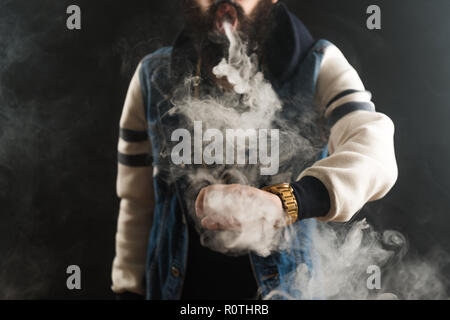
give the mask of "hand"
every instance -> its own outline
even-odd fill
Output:
[[[216,184],[203,188],[198,195],[195,203],[196,215],[200,220],[203,227],[210,230],[239,230],[248,223],[251,224],[261,222],[265,224],[270,223],[273,227],[282,225],[285,220],[285,215],[281,200],[276,195],[253,187],[238,184],[226,185]]]

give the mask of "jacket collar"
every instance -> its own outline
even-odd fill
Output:
[[[312,36],[301,20],[289,11],[284,3],[279,2],[274,8],[275,20],[275,24],[272,30],[269,34],[265,46],[265,74],[272,83],[278,86],[287,81],[295,72],[314,43]],[[192,41],[186,29],[183,29],[175,41],[173,48],[171,60],[171,75],[178,80],[187,74],[193,74],[196,64],[198,56]]]

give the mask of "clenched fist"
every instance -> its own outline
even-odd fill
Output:
[[[261,225],[263,229],[268,226],[273,227],[279,227],[285,225],[285,214],[281,201],[277,195],[249,186],[236,184],[226,185],[216,184],[203,188],[198,195],[195,203],[196,215],[200,220],[203,227],[210,230],[240,230],[248,226],[254,226]]]

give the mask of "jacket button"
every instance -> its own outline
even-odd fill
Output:
[[[180,275],[180,271],[174,266],[171,267],[171,272],[174,277],[179,277]]]

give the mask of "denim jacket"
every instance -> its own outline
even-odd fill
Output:
[[[140,77],[148,126],[148,133],[151,140],[153,157],[155,202],[153,226],[150,233],[147,256],[145,280],[148,299],[180,299],[186,267],[189,241],[188,236],[187,215],[182,196],[185,192],[183,182],[171,180],[168,141],[171,129],[176,128],[177,120],[165,116],[172,106],[170,99],[171,86],[179,64],[186,64],[193,52],[186,43],[190,42],[181,34],[173,46],[163,48],[144,58],[142,62]],[[295,97],[300,97],[305,104],[313,105],[313,98],[324,50],[330,43],[325,40],[314,41],[299,19],[290,13],[282,4],[276,6],[278,26],[274,33],[278,35],[270,41],[269,67],[268,76],[283,105],[283,112],[290,118],[300,117],[303,110],[294,105]],[[265,257],[250,253],[250,258],[256,280],[263,297],[275,288],[286,284],[288,275],[300,264],[305,263],[311,270],[312,264],[309,241],[309,236],[315,226],[314,218],[295,222],[292,227],[298,231],[289,251],[282,250]],[[292,173],[291,182],[303,171],[304,167],[298,167]]]

